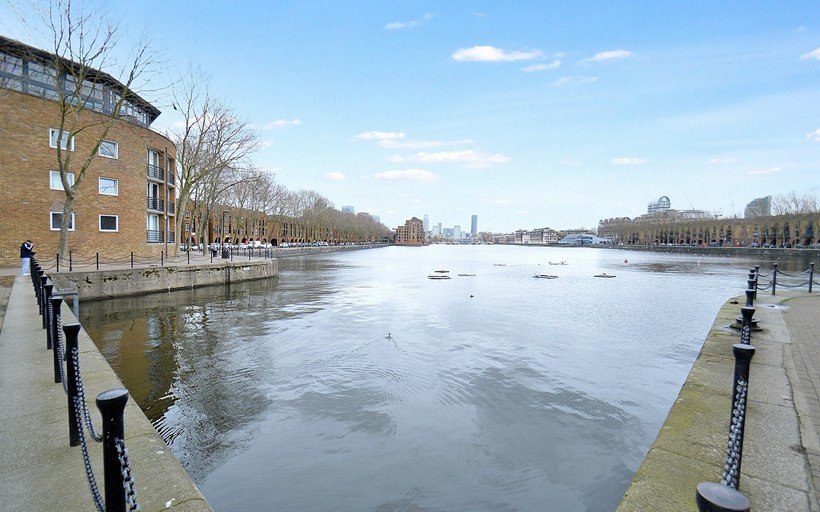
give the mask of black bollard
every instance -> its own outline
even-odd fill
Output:
[[[78,397],[78,377],[73,363],[74,358],[78,356],[78,334],[81,327],[79,323],[71,323],[63,326],[63,330],[65,335],[66,366],[66,370],[69,429],[69,446],[80,446],[78,421],[81,421],[75,398]]]
[[[746,301],[746,306],[748,307],[752,307],[753,305],[755,293],[756,292],[752,289],[747,289],[746,291],[745,289]]]
[[[50,300],[52,293],[53,288],[53,284],[44,284],[44,294],[42,324],[42,328],[46,329],[48,325],[49,310]]]
[[[49,332],[51,333],[50,340],[52,345],[48,347],[53,349],[53,358],[54,380],[55,384],[62,382],[60,369],[62,362],[60,359],[60,353],[59,349],[60,345],[59,338],[59,327],[61,316],[61,307],[63,300],[62,296],[55,295],[51,297],[52,311],[52,315],[50,321],[50,325]]]
[[[46,284],[47,278],[44,274],[44,271],[40,270],[38,273],[36,284],[36,289],[37,299],[39,311],[42,316],[43,313],[43,307],[44,285]]]
[[[772,295],[775,295],[776,293],[777,271],[777,268],[778,264],[774,262],[773,266],[772,277]]]
[[[735,357],[735,364],[732,395],[732,412],[730,417],[727,456],[721,483],[736,490],[739,488],[741,469],[743,441],[746,419],[746,409],[750,363],[756,349],[750,345],[736,344],[731,348]]]
[[[729,487],[713,482],[703,482],[697,485],[696,498],[696,502],[699,512],[749,512],[751,508],[750,500],[742,493]]]
[[[740,343],[744,345],[749,345],[750,343],[752,320],[755,310],[755,308],[751,307],[741,307],[742,320],[741,335],[741,339]],[[748,293],[751,290],[747,290]]]
[[[814,262],[810,263],[809,277],[808,286],[808,293],[812,293],[813,276],[814,272],[814,264],[815,266]]]
[[[128,400],[128,393],[126,389],[113,389],[99,394],[96,398],[96,404],[102,415],[104,478],[105,512],[124,512],[126,508],[126,496],[122,470],[117,449],[117,440],[124,441],[124,428],[123,413]]]

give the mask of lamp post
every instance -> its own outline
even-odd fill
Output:
[[[229,254],[228,250],[225,245],[225,217],[229,210],[222,210],[222,224],[221,233],[222,239],[220,244],[222,251],[222,259],[229,259]]]

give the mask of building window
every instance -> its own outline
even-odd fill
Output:
[[[118,196],[118,180],[110,178],[100,177],[99,180],[99,194],[105,195]]]
[[[52,170],[49,175],[50,181],[50,189],[55,190],[65,190],[62,183],[60,171],[56,170]],[[74,173],[67,173],[67,179],[69,186],[73,186],[74,182]]]
[[[50,229],[53,231],[59,231],[61,226],[62,216],[63,216],[62,212],[50,212]],[[73,232],[75,229],[75,217],[74,212],[72,212],[70,218],[68,230]]]
[[[98,154],[103,157],[115,159],[118,159],[118,143],[116,142],[106,140],[102,140],[99,147]]]
[[[99,214],[99,230],[102,231],[114,232],[118,231],[118,215],[111,215]]]
[[[69,137],[69,132],[65,131],[60,132],[60,130],[51,128],[49,131],[49,143],[51,148],[57,148],[58,144],[58,138],[60,145],[61,149],[65,150],[74,151],[74,137]],[[60,137],[61,132],[62,136]]]

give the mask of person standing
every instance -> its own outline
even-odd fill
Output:
[[[22,261],[22,275],[30,275],[30,259],[34,254],[33,247],[33,243],[31,240],[27,240],[21,244],[20,249],[20,257]]]

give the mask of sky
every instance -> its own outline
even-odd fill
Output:
[[[336,205],[375,215],[392,229],[413,217],[428,215],[431,223],[469,230],[471,215],[478,215],[478,231],[504,232],[545,227],[556,229],[596,228],[600,219],[644,215],[648,204],[666,195],[675,209],[699,209],[729,217],[742,216],[745,205],[756,197],[794,192],[820,194],[820,11],[817,1],[547,1],[233,1],[144,0],[107,2],[107,16],[120,23],[121,44],[127,47],[146,34],[164,66],[151,84],[180,80],[193,65],[209,73],[211,90],[256,130],[262,146],[252,160],[290,190],[313,189]],[[24,0],[0,4],[0,34],[40,47],[43,40]],[[176,129],[178,123],[166,89],[143,95],[164,112],[152,126],[161,133]],[[73,2],[96,7],[94,1]]]

